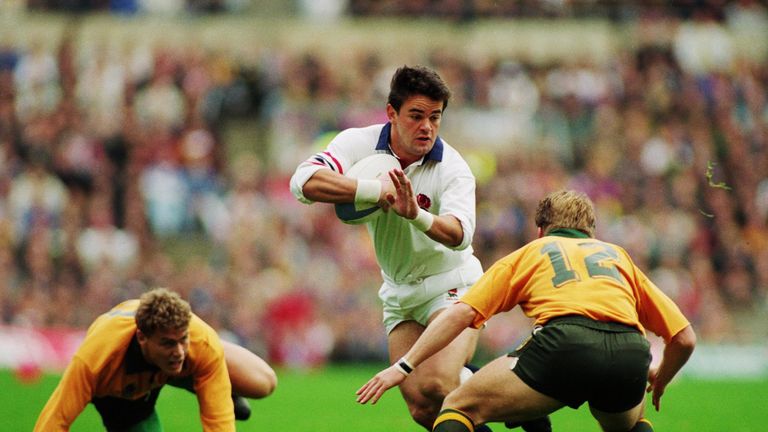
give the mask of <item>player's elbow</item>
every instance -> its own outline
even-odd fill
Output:
[[[455,322],[461,323],[465,327],[470,327],[474,321],[477,317],[477,313],[475,309],[468,304],[459,301],[453,305],[451,311],[454,317]]]
[[[345,187],[335,179],[327,176],[332,175],[330,170],[320,170],[304,184],[301,189],[301,193],[307,202],[317,202],[338,203],[345,202],[346,198],[339,195],[339,190]]]
[[[449,239],[445,243],[445,245],[454,250],[461,250],[466,248],[466,246],[463,242],[463,232],[459,232],[449,236]]]
[[[306,199],[314,201],[318,201],[321,196],[322,190],[320,186],[319,182],[313,182],[311,179],[305,183],[301,189],[301,193]]]
[[[441,229],[445,239],[442,243],[449,248],[455,250],[463,250],[470,246],[472,242],[472,238],[471,231],[467,231],[466,228],[456,216],[452,215],[439,216],[444,222]]]
[[[690,325],[685,328],[679,332],[672,338],[671,343],[675,345],[677,349],[688,356],[694,351],[696,345],[697,339],[696,335],[694,331]]]

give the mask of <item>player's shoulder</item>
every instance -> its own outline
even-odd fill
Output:
[[[453,171],[457,169],[464,169],[469,170],[469,165],[460,151],[441,138],[440,140],[441,150],[441,159],[439,164],[436,164],[439,166],[450,171]]]
[[[343,166],[345,171],[357,162],[380,151],[376,149],[379,147],[382,132],[384,125],[380,124],[356,128],[349,128],[342,131],[333,138],[327,149],[325,157],[330,157]]]
[[[339,132],[333,139],[335,141],[358,140],[367,138],[377,140],[385,124],[374,124],[369,126],[353,127],[347,128]]]
[[[603,247],[612,249],[619,252],[619,253],[628,256],[630,256],[624,247],[614,242],[596,238],[591,238],[591,241],[599,244],[603,245]]]
[[[216,334],[214,328],[206,322],[196,314],[192,312],[189,328],[190,332],[194,332],[203,334],[212,333]]]
[[[189,344],[188,359],[191,365],[196,365],[192,368],[196,370],[198,366],[208,364],[214,364],[220,361],[224,356],[222,341],[215,329],[199,317],[193,314],[189,329]]]
[[[212,345],[220,345],[220,339],[218,334],[214,328],[198,316],[193,313],[190,322],[189,328],[190,344],[196,344],[198,343],[207,346]]]
[[[88,332],[91,333],[99,331],[110,331],[109,329],[128,327],[135,326],[135,316],[139,303],[138,299],[127,300],[113,307],[113,308],[99,316],[91,325]]]
[[[78,348],[76,356],[92,370],[101,370],[109,364],[122,360],[123,356],[136,332],[136,325],[132,314],[112,314],[120,310],[112,309],[95,320],[89,328],[87,334]]]

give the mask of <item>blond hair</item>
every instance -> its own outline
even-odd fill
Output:
[[[135,315],[135,319],[138,329],[147,336],[152,336],[157,330],[173,330],[186,329],[189,325],[192,313],[189,303],[184,300],[176,293],[164,288],[156,288],[141,295],[139,305]]]
[[[590,237],[594,237],[595,223],[595,213],[593,203],[586,194],[570,190],[561,190],[549,194],[539,202],[536,212],[535,220],[537,227],[541,228],[544,234],[558,228],[571,229],[575,229],[585,233]]]

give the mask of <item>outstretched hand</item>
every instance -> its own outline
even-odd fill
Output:
[[[386,193],[385,198],[389,204],[387,210],[391,209],[397,214],[407,219],[412,219],[417,216],[419,209],[418,203],[414,193],[412,184],[402,169],[395,168],[388,172],[388,177],[394,189],[394,193]]]
[[[357,398],[357,403],[364,404],[369,401],[374,405],[387,390],[398,385],[404,381],[406,376],[393,365],[381,371],[372,378],[356,392]]]

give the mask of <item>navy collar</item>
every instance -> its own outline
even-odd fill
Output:
[[[431,150],[424,156],[424,162],[431,160],[438,162],[442,161],[444,146],[442,139],[438,135]],[[391,153],[389,141],[390,141],[391,123],[387,122],[382,129],[376,147],[376,151],[386,151]]]
[[[572,238],[591,238],[587,234],[579,230],[575,229],[562,228],[558,228],[548,232],[546,235],[549,236],[558,236]]]

